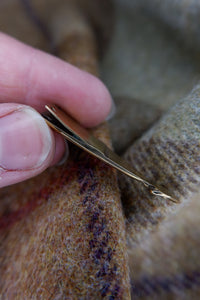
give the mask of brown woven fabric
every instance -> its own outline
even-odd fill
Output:
[[[50,169],[33,180],[7,188],[1,190],[1,216],[0,220],[1,236],[1,247],[0,251],[1,263],[1,278],[0,283],[1,299],[100,299],[104,298],[115,299],[130,299],[129,276],[127,261],[127,254],[125,238],[125,229],[119,191],[117,184],[116,172],[109,167],[74,147],[71,151],[71,156],[64,166]],[[52,37],[55,41],[61,57],[88,71],[97,74],[97,47],[95,35],[87,17],[73,1],[60,6],[61,13],[54,14],[51,20],[52,30]],[[110,145],[106,124],[101,126],[93,132],[106,143]]]
[[[98,76],[98,66],[99,54],[104,53],[104,59],[101,65],[101,74],[116,100],[118,110],[114,119],[110,121],[111,133],[115,150],[125,157],[131,165],[145,175],[147,179],[168,189],[170,193],[180,200],[180,204],[175,204],[151,195],[139,184],[120,174],[117,181],[116,172],[103,163],[72,146],[69,159],[65,165],[51,168],[35,178],[0,191],[0,239],[0,299],[110,299],[167,299],[200,299],[200,272],[199,259],[200,237],[199,223],[200,167],[200,128],[199,124],[200,98],[200,87],[198,83],[200,68],[198,57],[199,49],[199,2],[194,0],[179,1],[133,0],[115,0],[116,13],[115,28],[108,49],[106,45],[113,23],[113,11],[110,2],[97,0],[63,1],[42,1],[36,0],[29,2],[36,13],[36,19],[26,1],[5,0],[0,3],[0,25],[2,30],[32,45],[46,50],[50,49],[66,60]],[[94,134],[111,146],[107,125],[103,125],[94,130]],[[21,22],[15,21],[18,15]]]

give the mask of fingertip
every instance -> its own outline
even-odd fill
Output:
[[[67,101],[67,97],[60,105],[78,121],[85,127],[92,127],[96,126],[105,121],[112,112],[114,106],[114,102],[107,88],[102,81],[98,78],[86,72],[73,67],[75,69],[70,73],[75,77],[73,77],[75,82],[78,83],[77,88],[73,88],[70,93],[69,88],[67,92],[72,97],[70,102]]]
[[[112,100],[111,108],[109,112],[109,113],[106,118],[106,121],[108,121],[113,118],[116,113],[116,105],[113,99]]]
[[[11,104],[0,104],[0,182],[0,187],[10,185],[27,179],[37,175],[46,169],[50,164],[54,156],[55,148],[55,140],[53,134],[40,114],[33,109],[25,105]]]
[[[88,110],[86,108],[85,115],[84,114],[83,117],[82,124],[87,127],[93,127],[98,125],[104,121],[113,113],[114,107],[114,102],[112,98],[110,93],[107,88],[101,80],[95,77],[93,77],[93,83],[89,82],[90,88],[90,106]]]
[[[55,152],[54,157],[50,165],[51,166],[56,165],[60,165],[64,164],[64,163],[67,159],[69,154],[69,150],[67,141],[65,140],[64,139],[59,133],[55,132],[54,131],[55,141]]]

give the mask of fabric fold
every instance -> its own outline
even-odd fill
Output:
[[[24,183],[10,187],[1,190],[1,216],[0,220],[1,236],[0,262],[1,270],[0,291],[2,299],[100,299],[104,298],[111,299],[130,299],[128,259],[126,245],[124,220],[117,181],[116,172],[108,166],[75,147],[70,146],[70,158],[64,166],[51,168],[39,176]],[[57,37],[58,33],[62,33],[61,39],[55,39],[61,57],[92,73],[97,75],[97,47],[95,35],[87,17],[83,15],[77,6],[69,2],[65,7],[66,16],[70,16],[70,33],[68,26],[69,19],[63,19],[62,29],[51,21],[55,32],[52,30],[53,39]],[[107,128],[105,124],[94,130],[94,134],[110,146],[110,140]],[[102,3],[97,0],[98,6]]]

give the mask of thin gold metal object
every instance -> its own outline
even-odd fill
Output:
[[[94,156],[107,163],[113,167],[134,179],[141,182],[148,190],[148,191],[154,195],[160,196],[173,202],[178,203],[178,201],[172,197],[166,192],[164,192],[147,181],[143,179],[141,175],[136,171],[132,169],[126,161],[111,150],[102,142],[93,136],[90,131],[84,128],[77,122],[73,119],[65,112],[55,105],[46,105],[47,112],[43,113],[42,114],[46,121],[49,126],[64,136],[65,138],[79,147],[85,150]]]

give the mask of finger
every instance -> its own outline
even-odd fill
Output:
[[[112,101],[109,92],[100,80],[86,72],[82,71],[75,67],[57,58],[28,46],[4,34],[0,34],[0,102],[13,102],[26,104],[32,106],[40,111],[44,110],[44,105],[50,103],[55,103],[63,108],[81,123],[86,126],[95,126],[104,120],[110,112],[112,107]]]
[[[10,103],[8,104],[0,104],[0,187],[6,186],[11,184],[16,183],[34,176],[46,169],[50,164],[54,157],[55,153],[55,139],[52,132],[38,112],[28,106]]]
[[[68,145],[66,140],[58,133],[57,132],[53,132],[54,134],[56,143],[55,144],[55,152],[53,160],[51,163],[51,166],[55,164],[57,165],[61,165],[67,160],[69,153]]]

